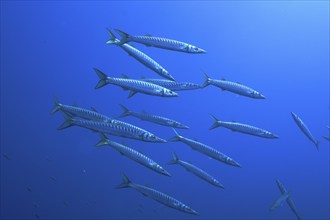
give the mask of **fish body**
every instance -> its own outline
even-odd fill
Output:
[[[169,207],[189,214],[198,215],[198,213],[194,210],[178,200],[166,194],[155,189],[151,188],[131,182],[128,178],[128,177],[123,174],[122,175],[123,182],[119,185],[118,184],[117,188],[125,188],[129,187],[134,189],[144,195],[164,205]]]
[[[234,160],[228,156],[213,148],[207,145],[197,141],[190,139],[189,139],[178,134],[176,130],[174,129],[173,129],[176,135],[176,136],[169,140],[172,141],[179,141],[191,147],[192,149],[197,151],[201,153],[214,159],[229,165],[237,167],[241,167],[241,165]]]
[[[100,80],[99,81],[95,88],[97,89],[102,87],[108,84],[111,84],[119,86],[123,88],[124,89],[129,90],[131,91],[129,97],[129,98],[133,96],[134,94],[139,93],[137,92],[155,96],[168,97],[176,97],[179,95],[178,94],[164,87],[151,83],[139,80],[134,79],[122,78],[118,78],[110,77],[105,74],[99,70],[95,68],[94,69],[98,76]]]
[[[221,188],[225,188],[224,187],[219,181],[209,174],[200,168],[192,164],[185,161],[179,159],[177,155],[174,152],[173,154],[173,159],[167,163],[170,164],[178,164],[185,168],[188,171],[192,173],[196,176],[213,185]]]
[[[150,114],[144,111],[140,113],[131,111],[124,106],[122,105],[120,105],[124,112],[122,113],[120,117],[131,116],[138,118],[142,120],[147,121],[161,125],[176,128],[188,129],[189,127],[183,124],[172,119],[171,119],[161,116]]]
[[[162,167],[157,163],[145,155],[129,147],[110,140],[103,134],[101,134],[100,133],[101,139],[97,144],[96,146],[100,146],[107,145],[112,147],[116,150],[121,154],[138,163],[158,173],[168,176],[170,176],[170,174]]]
[[[108,43],[106,44],[114,44],[118,46],[119,46],[131,56],[144,65],[155,72],[159,75],[168,79],[171,80],[175,81],[174,77],[170,75],[168,71],[154,60],[150,57],[141,51],[130,45],[125,43],[121,44],[120,42],[109,29],[107,30],[110,36],[110,40],[106,42]]]
[[[205,81],[203,85],[203,87],[205,87],[209,85],[213,85],[220,88],[224,91],[228,91],[244,96],[256,99],[265,99],[266,97],[262,94],[254,89],[240,83],[229,81],[228,81],[224,79],[218,80],[210,78],[209,76],[204,73],[205,77]]]
[[[223,127],[231,130],[235,132],[238,132],[260,137],[273,139],[278,138],[279,138],[279,136],[274,134],[273,133],[263,129],[253,126],[246,124],[235,122],[227,122],[218,120],[217,118],[212,115],[210,116],[214,119],[214,124],[208,129],[210,130],[219,127]]]
[[[87,120],[82,119],[72,118],[71,116],[64,113],[65,114],[63,114],[66,119],[66,120],[57,130],[61,130],[69,127],[75,125],[77,126],[86,128],[99,133],[105,133],[117,136],[135,139],[148,142],[166,142],[166,141],[145,130],[133,125],[126,123],[128,125],[124,126],[121,124],[115,124],[107,122]]]
[[[163,79],[142,79],[140,80],[156,84],[160,86],[164,87],[173,91],[177,91],[192,90],[199,89],[202,87],[198,84],[189,82],[180,82]]]
[[[298,220],[301,220],[302,219],[300,215],[297,211],[295,206],[291,197],[288,197],[286,200],[287,203],[292,211],[296,216]],[[282,183],[278,180],[276,180],[276,183],[281,193],[281,194],[285,194],[288,193],[286,189],[284,187]]]
[[[291,112],[291,114],[295,122],[299,128],[308,139],[316,146],[316,147],[318,151],[318,146],[319,142],[314,138],[309,129],[306,125],[301,119],[301,118],[297,116],[294,112]]]
[[[184,42],[179,41],[166,38],[151,36],[152,35],[132,36],[120,30],[116,29],[117,33],[121,36],[120,44],[124,44],[128,42],[134,42],[143,44],[147,46],[160,48],[170,50],[188,53],[199,54],[207,53],[206,52],[206,51],[200,48]]]

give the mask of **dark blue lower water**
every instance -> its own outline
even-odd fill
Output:
[[[149,1],[137,2],[77,2],[1,1],[1,186],[0,219],[292,219],[296,218],[286,203],[270,212],[271,204],[281,195],[275,181],[278,178],[289,192],[302,219],[329,219],[329,142],[321,136],[329,136],[329,60],[329,1],[209,1],[155,2]],[[97,133],[77,127],[56,131],[64,119],[60,113],[50,114],[54,104],[54,95],[63,103],[87,108],[94,107],[99,112],[116,118],[123,112],[118,104],[123,104],[133,111],[144,111],[173,119],[189,126],[188,130],[177,129],[182,136],[207,144],[231,157],[241,164],[241,168],[233,167],[209,158],[180,142],[157,144],[110,136],[111,140],[123,143],[147,155],[162,165],[172,176],[168,177],[157,174],[121,155],[110,147],[94,147],[99,140]],[[207,54],[190,54],[149,47],[136,43],[131,45],[152,57],[170,72],[177,81],[187,81],[201,84],[205,81],[201,69],[214,79],[224,79],[248,85],[265,95],[267,99],[254,99],[242,96],[210,86],[203,89],[188,91],[178,91],[179,98],[167,98],[138,94],[128,99],[129,92],[110,84],[95,91],[98,78],[92,68],[96,67],[112,77],[120,77],[124,74],[132,78],[160,78],[157,74],[129,56],[120,47],[104,44],[109,38],[106,27],[113,29],[117,28],[133,35],[151,35],[183,41],[205,49]],[[176,198],[198,211],[199,216],[190,215],[164,206],[131,189],[114,189],[121,181],[122,171],[134,182],[159,190]],[[263,128],[279,135],[280,139],[267,139],[231,131],[222,127],[208,131],[213,122],[209,114],[216,116],[219,120],[240,122]],[[179,157],[207,171],[224,185],[224,190],[211,185],[176,165],[165,165],[172,157],[172,152],[176,152]],[[167,140],[175,135],[171,128],[150,123],[130,116],[121,120],[143,128]],[[299,129],[289,113],[294,111],[306,124],[315,138],[320,141],[318,152],[315,147]]]

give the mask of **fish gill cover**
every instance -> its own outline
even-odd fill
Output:
[[[1,186],[0,219],[329,219],[329,69],[329,1],[278,2],[259,1],[179,2],[124,1],[120,2],[19,2],[1,1]]]

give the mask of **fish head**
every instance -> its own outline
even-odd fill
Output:
[[[187,52],[189,53],[193,53],[202,54],[206,53],[206,51],[198,47],[192,45],[188,45],[186,48]]]
[[[266,97],[264,95],[257,91],[253,91],[249,94],[254,98],[259,99],[266,99]]]
[[[151,133],[146,133],[144,134],[143,134],[142,138],[144,141],[151,142],[158,142],[163,143],[167,142],[166,140],[162,139]]]
[[[171,176],[165,169],[155,162],[153,160],[150,164],[156,171],[166,176]]]
[[[264,137],[269,138],[279,138],[279,136],[272,133],[268,131],[263,131],[262,134]]]
[[[176,121],[172,122],[171,121],[170,125],[176,128],[187,129],[189,129],[189,127],[185,125],[178,122],[174,122]]]
[[[163,88],[161,92],[162,94],[162,96],[171,97],[176,97],[179,95],[177,93],[171,90],[164,88]]]
[[[176,81],[175,80],[166,69],[162,68],[159,69],[161,75],[168,79],[172,81]]]

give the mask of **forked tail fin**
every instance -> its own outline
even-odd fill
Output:
[[[214,122],[210,128],[208,129],[211,130],[220,126],[219,121],[216,117],[211,114],[210,113],[211,118],[215,121]]]
[[[173,159],[171,160],[167,163],[168,165],[177,164],[179,160],[179,159],[175,152],[173,152]]]
[[[118,45],[121,45],[128,42],[128,38],[130,37],[129,34],[126,33],[118,29],[115,29],[115,30],[121,37],[120,41],[119,41]]]
[[[116,188],[120,189],[121,188],[125,188],[130,187],[131,182],[127,176],[123,173],[121,174],[122,180],[123,182],[116,187]]]
[[[60,110],[60,104],[57,97],[55,96],[54,95],[54,100],[55,104],[53,109],[51,113],[52,114],[53,114]]]
[[[205,80],[202,86],[200,87],[204,88],[209,85],[211,84],[211,80],[212,80],[202,69],[201,71],[203,72]]]
[[[98,69],[97,68],[93,68],[100,80],[99,81],[95,87],[95,89],[98,89],[108,84],[107,80],[108,78],[108,76],[104,73]]]
[[[128,108],[127,109],[124,105],[120,104],[120,106],[123,110],[123,113],[118,117],[125,117],[130,115],[131,113]]]

